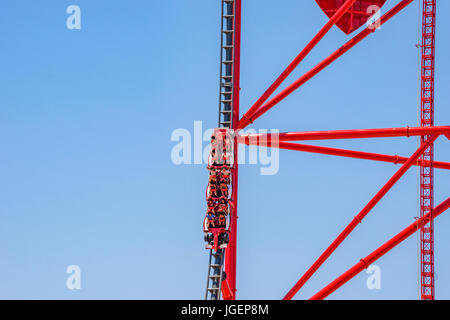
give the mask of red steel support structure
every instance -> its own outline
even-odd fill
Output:
[[[369,35],[375,32],[376,28],[367,27],[356,36],[342,46],[327,58],[313,68],[269,101],[257,109],[253,107],[241,118],[238,128],[243,129],[266,112],[284,99],[293,92],[299,88],[312,78],[347,52]],[[376,21],[376,24],[381,26],[414,1],[415,0],[402,0],[393,8]],[[341,2],[340,0],[335,2]]]
[[[239,123],[240,65],[241,39],[241,0],[220,0],[222,8],[221,41],[220,63],[219,118],[218,124],[219,128],[226,128],[226,132],[230,133],[236,146],[237,138],[233,133]],[[229,218],[229,224],[227,228],[227,241],[217,246],[207,246],[210,250],[210,256],[205,299],[218,300],[222,297],[226,300],[236,300],[236,275],[237,229],[238,173],[238,148],[234,146],[233,160],[230,164],[231,174],[231,182],[227,182],[227,214]],[[231,197],[228,198],[228,191],[231,183]]]
[[[237,210],[238,198],[238,150],[236,141],[237,137],[235,138],[234,159],[235,159],[232,170],[232,203],[230,215],[230,238],[225,257],[225,271],[227,276],[226,280],[229,291],[227,300],[236,300],[236,274],[237,252],[237,230],[238,214]],[[240,89],[240,67],[241,45],[241,11],[242,9],[241,0],[234,0],[235,5],[234,18],[234,31],[233,74],[233,89],[232,122],[232,128],[236,129],[239,121]]]
[[[434,205],[434,169],[432,163],[434,156],[434,146],[432,143],[422,156],[422,160],[428,162],[429,165],[420,167],[420,218],[425,220],[420,230],[420,255],[421,273],[420,294],[422,300],[435,300],[434,261],[434,222],[430,214],[427,219],[426,213],[432,210]],[[434,87],[435,65],[435,38],[436,16],[436,0],[423,0],[422,24],[421,63],[421,127],[430,127],[434,126]],[[430,135],[425,135],[420,138],[422,144],[430,140]]]
[[[441,135],[450,140],[450,126],[434,126],[434,92],[436,0],[423,0],[422,38],[421,93],[421,120],[420,127],[370,129],[281,133],[274,136],[267,134],[245,134],[241,131],[268,111],[359,43],[378,29],[372,26],[382,26],[415,0],[397,0],[396,4],[371,25],[369,25],[329,56],[283,90],[271,98],[275,92],[302,61],[335,24],[348,34],[363,26],[373,13],[373,5],[379,5],[378,10],[385,4],[386,0],[316,0],[330,19],[285,70],[240,119],[239,116],[240,66],[241,31],[241,0],[222,0],[223,2],[235,4],[234,18],[233,67],[233,82],[232,89],[233,95],[231,120],[227,120],[228,127],[235,130],[235,159],[232,169],[232,196],[230,239],[225,255],[225,265],[226,279],[222,289],[224,299],[232,300],[236,299],[236,265],[238,178],[238,150],[237,143],[275,147],[283,149],[392,163],[401,165],[395,173],[350,222],[347,226],[319,257],[286,295],[283,299],[291,299],[340,245],[412,166],[419,166],[421,175],[420,214],[419,219],[360,262],[328,286],[312,297],[312,299],[323,299],[352,278],[358,273],[420,229],[421,237],[421,299],[434,299],[434,250],[433,219],[450,207],[449,198],[434,208],[433,190],[434,168],[450,170],[450,162],[434,161],[434,143]],[[413,137],[421,137],[421,142],[416,151],[409,157],[405,157],[293,143],[289,141],[310,141],[340,139],[380,138],[389,137]],[[229,114],[231,108],[225,109],[221,113]],[[267,143],[274,139],[278,140],[275,144]],[[227,90],[225,97],[231,95]]]
[[[435,134],[430,140],[420,146],[420,147],[402,166],[382,188],[357,215],[352,220],[327,249],[322,254],[306,272],[284,298],[286,300],[291,300],[299,290],[311,277],[349,235],[362,221],[365,217],[398,181],[417,160],[424,152],[439,136]]]
[[[433,220],[447,210],[450,206],[450,198],[448,198],[438,206],[410,225],[398,234],[365,258],[361,260],[346,272],[312,297],[311,300],[318,300],[323,299],[333,292],[364,269],[365,269],[389,251],[413,234],[420,228],[422,228],[430,219]]]
[[[231,292],[231,299],[236,300],[236,274],[237,252],[237,231],[238,213],[237,209],[238,205],[238,149],[235,137],[234,160],[235,158],[232,174],[232,202],[233,204],[231,214],[231,226],[230,241],[226,256],[225,265],[225,270],[227,274],[229,287]],[[242,9],[241,0],[235,0],[235,34],[234,57],[234,83],[233,90],[234,94],[233,109],[233,130],[237,129],[239,120],[240,92],[240,67],[241,45],[241,11]]]

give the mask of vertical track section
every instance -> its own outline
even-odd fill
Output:
[[[233,121],[234,71],[234,64],[235,20],[235,0],[222,0],[221,50],[220,73],[219,113],[219,120],[218,127],[227,128],[231,129],[233,126]]]
[[[436,0],[423,0],[422,25],[421,62],[421,127],[428,127],[434,126],[434,88],[435,66],[435,41],[436,19]],[[421,280],[420,287],[422,300],[435,300],[435,294],[434,246],[434,223],[431,215],[429,215],[420,231],[420,250]],[[420,218],[424,218],[427,212],[431,212],[434,207],[434,169],[432,165],[434,158],[434,145],[432,144],[424,153],[421,160],[426,161],[431,165],[420,167]],[[430,135],[420,137],[422,144],[431,139]]]
[[[205,300],[220,300],[221,296],[222,284],[223,279],[224,281],[224,272],[223,268],[224,258],[224,249],[220,249],[216,251],[211,250],[210,253],[208,272],[207,282],[206,287]]]
[[[238,152],[237,135],[234,138],[234,160],[232,168],[232,179],[231,183],[232,187],[231,200],[230,225],[230,238],[225,257],[225,268],[227,279],[227,283],[230,294],[229,300],[236,300],[236,276],[237,254],[237,233],[238,211]],[[233,48],[233,86],[232,117],[231,115],[232,122],[231,126],[234,132],[238,127],[240,115],[240,70],[241,48],[241,23],[242,1],[240,0],[233,1],[234,9],[234,30],[233,35],[234,39]]]
[[[240,12],[240,0],[221,0],[222,11],[221,26],[220,76],[219,97],[219,112],[218,127],[232,129],[236,126],[239,118],[239,98],[236,102],[235,96],[239,94],[239,80],[236,81],[236,71],[240,66],[235,64],[236,51],[239,59],[240,41],[236,47],[236,3],[238,3]],[[227,276],[225,268],[229,270],[230,276],[229,278],[230,282],[227,286],[231,291],[231,298],[235,299],[236,241],[236,224],[237,220],[236,216],[237,190],[237,161],[233,162],[231,188],[233,206],[230,213],[230,240],[229,249],[211,250],[208,272],[205,300],[220,300],[222,287],[222,282],[226,280]],[[237,148],[233,148],[235,149],[234,159],[237,159]]]

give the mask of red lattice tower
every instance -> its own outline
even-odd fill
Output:
[[[435,67],[435,40],[436,18],[436,0],[423,0],[421,57],[422,55],[421,70],[421,127],[430,127],[434,126],[434,89]],[[434,279],[434,224],[433,219],[425,219],[425,223],[420,232],[420,252],[421,274],[421,300],[434,300],[435,296]],[[420,167],[420,217],[423,218],[427,212],[432,211],[434,206],[434,169],[432,164],[434,159],[434,146],[433,144],[422,154],[422,160],[427,161],[430,165]],[[421,136],[422,145],[431,139],[430,135]]]

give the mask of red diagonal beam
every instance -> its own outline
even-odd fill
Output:
[[[276,90],[286,79],[295,69],[301,62],[312,50],[317,44],[328,32],[344,15],[349,9],[357,0],[347,0],[336,12],[331,18],[322,28],[317,34],[291,63],[281,74],[275,81],[254,104],[247,112],[244,116],[245,119],[249,115],[254,113]]]
[[[447,198],[446,200],[432,210],[432,214],[430,211],[424,216],[410,225],[365,258],[361,260],[351,268],[312,297],[309,299],[314,300],[319,300],[324,299],[354,277],[388,252],[412,235],[424,225],[428,219],[434,219],[450,208],[450,198]]]
[[[246,144],[249,141],[262,141],[270,142],[273,136],[276,141],[300,141],[323,140],[345,139],[368,138],[406,137],[436,134],[450,134],[450,126],[437,126],[435,127],[420,127],[388,128],[366,129],[342,130],[317,131],[305,132],[292,132],[272,134],[244,134],[239,136],[242,141],[242,138]]]
[[[223,300],[234,300],[234,295],[231,291],[228,282],[228,280],[226,279],[222,281],[222,289],[221,287],[222,292]]]
[[[274,147],[282,149],[289,150],[322,154],[360,159],[379,161],[397,164],[404,164],[409,158],[404,157],[380,154],[334,148],[301,144],[285,142],[279,142],[272,145],[265,142],[255,142],[254,140],[250,140],[246,145],[261,145],[265,147]],[[448,162],[433,161],[432,164],[433,168],[450,170],[450,163]],[[419,166],[429,166],[429,162],[420,159],[412,165]]]
[[[370,34],[377,29],[368,27],[353,38],[324,60],[273,98],[258,109],[251,112],[247,112],[241,119],[238,126],[238,129],[243,129],[289,95],[308,81],[356,45]],[[414,0],[403,0],[385,14],[378,20],[375,23],[382,25],[393,17],[413,1]]]
[[[337,248],[339,246],[364,218],[398,181],[417,160],[430,145],[437,139],[439,135],[435,134],[426,143],[422,144],[419,148],[408,160],[391,178],[369,202],[341,233],[333,242],[306,272],[284,298],[284,300],[291,300],[298,291],[311,277]]]

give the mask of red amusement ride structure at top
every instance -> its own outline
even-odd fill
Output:
[[[421,122],[419,127],[281,133],[275,137],[269,134],[240,134],[240,130],[244,129],[284,99],[367,37],[413,2],[415,0],[395,0],[395,5],[381,16],[380,10],[387,0],[315,0],[330,19],[316,35],[273,83],[243,116],[239,119],[240,61],[241,35],[241,0],[222,0],[222,14],[219,125],[212,138],[212,151],[209,164],[210,177],[207,191],[208,211],[204,226],[205,238],[210,255],[205,299],[236,300],[236,262],[238,190],[238,171],[237,152],[236,144],[259,145],[291,150],[394,163],[402,166],[394,174],[319,257],[285,296],[286,300],[292,299],[295,295],[336,249],[412,166],[420,166],[420,216],[417,220],[359,262],[316,294],[310,299],[324,299],[375,261],[416,232],[420,230],[421,300],[431,300],[435,298],[434,281],[434,219],[450,207],[450,197],[435,207],[434,200],[434,168],[450,170],[450,162],[439,162],[434,160],[434,143],[441,135],[450,140],[450,126],[434,126],[434,93],[436,0],[419,0],[423,6],[422,16],[421,65],[421,99],[420,104]],[[421,144],[410,157],[404,157],[300,144],[292,141],[397,137],[413,137],[420,137]],[[349,35],[365,25],[365,28],[325,59],[277,94],[271,97],[292,72],[322,39],[334,25]],[[270,143],[276,138],[275,146]]]

